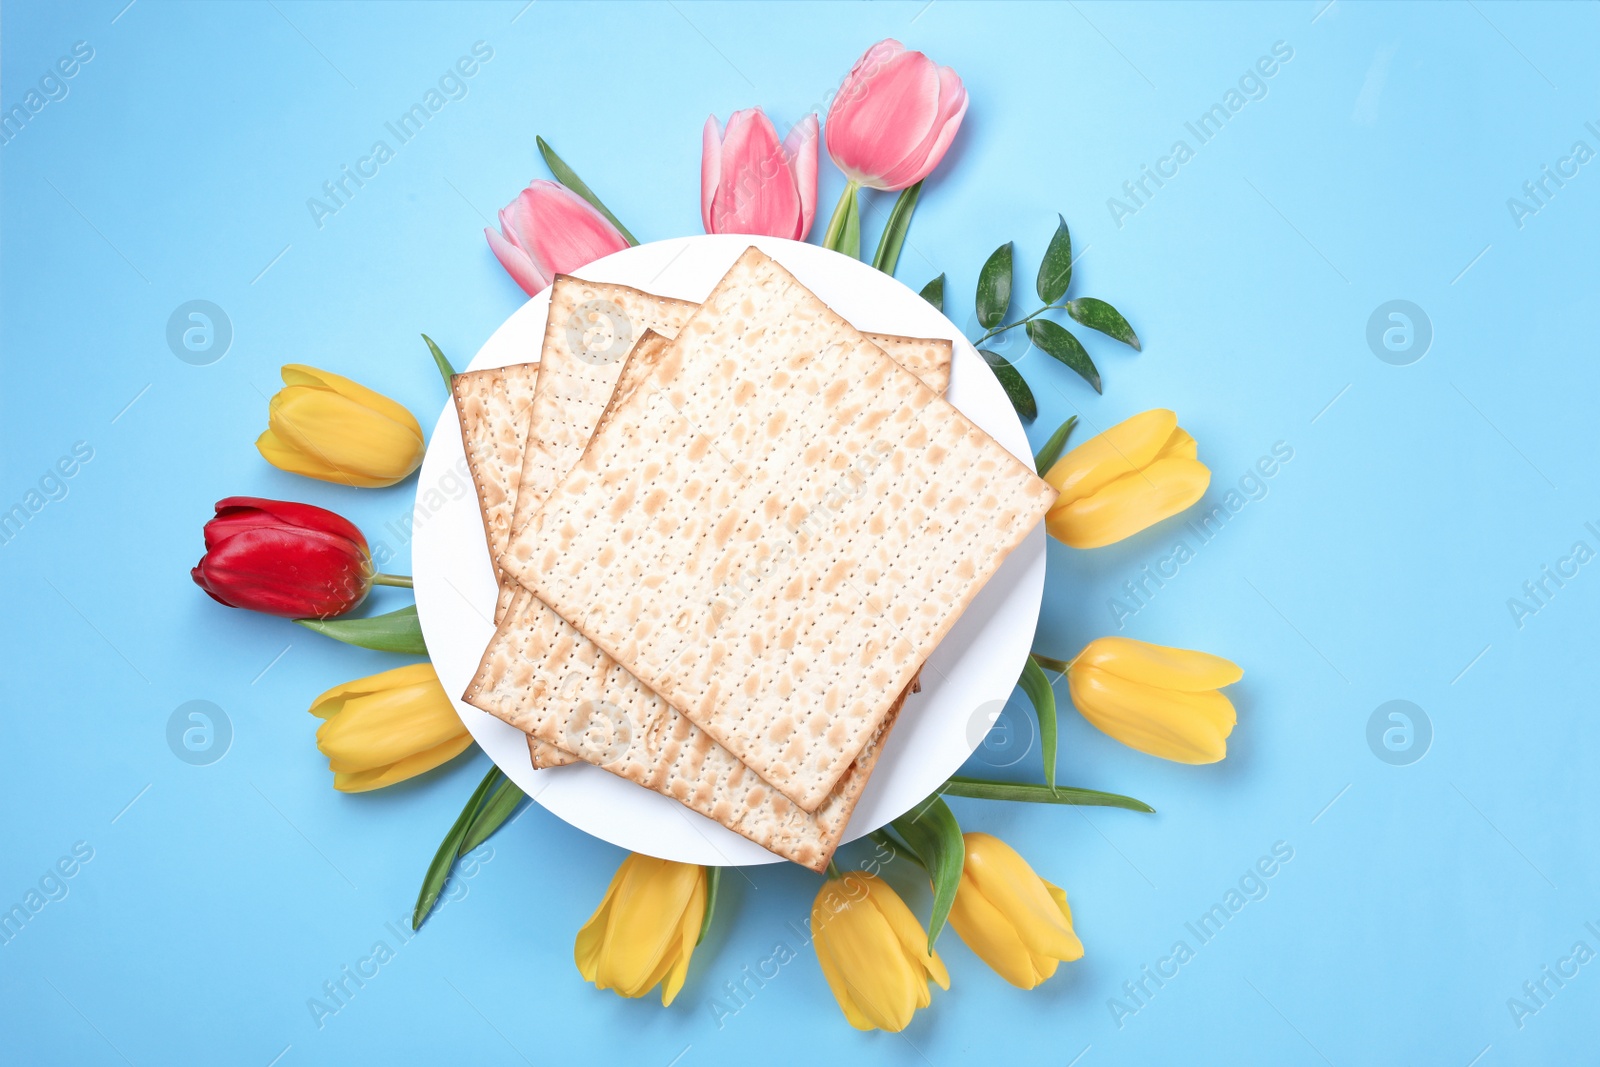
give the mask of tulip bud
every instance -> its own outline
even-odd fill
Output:
[[[305,504],[235,496],[216,503],[215,517],[204,526],[206,552],[190,573],[195,583],[223,605],[290,617],[324,618],[348,612],[362,602],[374,581],[374,571],[366,539],[354,525],[330,511]]]
[[[811,228],[816,206],[818,145],[818,121],[814,113],[794,126],[781,144],[771,120],[758,108],[734,112],[723,132],[714,116],[709,117],[703,131],[702,183],[702,216],[705,232],[765,235],[803,241]]]
[[[429,663],[417,663],[339,685],[318,696],[308,711],[325,722],[317,730],[317,748],[328,758],[337,791],[358,792],[380,788],[425,772],[449,760],[471,745],[472,739]]]
[[[899,41],[887,39],[870,47],[855,64],[831,104],[825,130],[828,153],[852,184],[883,190],[900,190],[925,178],[939,163],[956,134],[969,104],[962,81],[950,68],[938,66],[921,52],[907,51]]]
[[[1165,647],[1121,637],[1105,637],[1091,642],[1070,665],[1067,675],[1072,702],[1088,721],[1103,732],[1129,746],[1158,757],[1190,764],[1215,763],[1226,756],[1226,741],[1236,722],[1236,712],[1230,701],[1217,690],[1242,678],[1243,671],[1231,661],[1202,652]]]
[[[909,1024],[916,1009],[930,1005],[929,979],[948,990],[949,976],[938,954],[929,950],[927,932],[892,888],[872,874],[852,873],[841,878],[830,878],[818,893],[812,911],[813,942],[824,977],[850,1025],[859,1030],[901,1031]]]
[[[663,1005],[670,1005],[683,984],[705,915],[709,879],[705,867],[631,853],[618,868],[600,905],[578,933],[573,954],[582,978],[627,998],[639,998],[660,984]]]
[[[1196,459],[1197,447],[1194,438],[1177,426],[1177,416],[1168,409],[1153,409],[1127,419],[1064,454],[1044,476],[1060,495],[1045,518],[1049,534],[1075,548],[1098,548],[1123,539],[1185,509],[1200,499],[1209,483],[1210,471]]]
[[[269,402],[269,428],[255,442],[264,459],[282,470],[332,482],[359,487],[385,487],[404,479],[421,464],[425,450],[421,427],[409,411],[391,399],[339,375],[304,365],[288,364],[280,370],[285,386]]]
[[[627,247],[629,243],[611,222],[583,198],[556,182],[542,179],[532,182],[499,214],[502,233],[484,229],[489,245],[503,267],[530,297],[547,287],[557,273],[570,273],[592,261]]]
[[[974,832],[964,834],[965,857],[958,890],[948,920],[967,946],[1008,982],[1022,989],[1033,989],[1056,972],[1059,962],[1081,959],[1084,947],[1073,930],[1071,913],[1064,890],[1040,878],[1013,848],[991,835]]]

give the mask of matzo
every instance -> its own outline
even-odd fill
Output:
[[[542,509],[516,531],[500,565],[644,684],[657,692],[799,807],[816,811],[960,612],[1056,497],[1032,471],[840,318],[770,258],[751,247],[681,330],[653,377],[625,398]]]
[[[452,380],[452,394],[457,408],[466,458],[479,502],[491,561],[498,560],[510,537],[530,411],[541,364],[525,364],[458,373]]]

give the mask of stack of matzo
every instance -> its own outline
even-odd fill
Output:
[[[501,587],[496,630],[464,699],[526,731],[537,768],[583,759],[672,798],[786,858],[821,871],[826,866],[897,714],[916,714],[912,694],[921,665],[973,596],[1052,504],[1054,491],[941,398],[949,376],[950,342],[860,334],[763,253],[751,247],[700,306],[621,287],[558,277],[539,364],[457,376],[456,400]]]

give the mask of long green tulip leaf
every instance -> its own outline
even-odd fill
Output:
[[[415,604],[388,613],[364,618],[310,619],[294,620],[301,626],[347,644],[378,651],[425,656],[427,652]]]
[[[893,275],[915,210],[923,182],[919,181],[905,189],[898,196],[881,236],[872,266],[886,274]]]
[[[455,861],[460,853],[460,847],[486,795],[503,776],[497,766],[492,766],[469,798],[465,806],[440,845],[428,867],[414,910],[412,920],[413,930],[417,930],[433,908],[448,879]]]
[[[1142,351],[1141,342],[1127,321],[1115,307],[1105,301],[1090,297],[1082,297],[1069,302],[1066,308],[1071,318],[1083,325],[1107,335],[1128,345],[1137,351]]]
[[[577,194],[600,212],[619,232],[630,245],[638,245],[638,241],[594,193],[541,137],[535,136],[538,150],[555,178],[559,183]]]
[[[859,259],[860,244],[859,191],[855,183],[848,183],[842,193],[823,237],[822,247]]]
[[[940,275],[926,284],[918,294],[938,310],[943,311],[945,278],[945,274],[941,273]]]
[[[940,795],[981,799],[1069,805],[1114,807],[1145,813],[1154,813],[1155,809],[1137,799],[1122,795],[1086,789],[1067,787],[1053,788],[1041,784],[1004,782],[956,776],[949,779],[940,791]]]
[[[1101,378],[1098,370],[1081,343],[1069,331],[1049,319],[1037,318],[1028,322],[1027,331],[1030,339],[1039,348],[1077,373],[1099,393],[1103,392]]]
[[[932,880],[934,897],[928,928],[928,948],[931,953],[935,943],[946,922],[958,888],[964,861],[964,842],[960,828],[950,808],[936,793],[891,824],[912,849]]]
[[[1045,784],[1054,791],[1056,776],[1057,748],[1057,711],[1054,693],[1051,682],[1031,656],[1026,659],[1018,684],[1025,692],[1033,704],[1039,724]]]
[[[1011,298],[1013,250],[1012,243],[1008,241],[994,251],[981,268],[976,293],[976,313],[980,325],[991,330],[1000,325],[1010,305]]]
[[[458,850],[458,856],[463,856],[480,846],[506,822],[525,798],[525,793],[513,782],[506,778],[485,801],[475,816]]]
[[[1040,267],[1036,282],[1036,290],[1041,300],[1047,305],[1052,305],[1064,297],[1070,285],[1073,265],[1070,233],[1063,216],[1058,215],[1058,226],[1050,241]]]
[[[1078,417],[1074,415],[1068,417],[1057,429],[1035,455],[1036,470],[1042,476],[1053,466],[1063,451],[1065,444],[1074,428]]]
[[[989,366],[1002,386],[1013,407],[1024,420],[1031,421],[1037,416],[1037,407],[1035,399],[1027,383],[1020,373],[1002,356],[988,349],[979,349],[980,354]]]
[[[707,881],[705,909],[696,943],[697,946],[703,941],[711,925],[720,887],[721,875],[721,868],[717,866],[706,866]]]

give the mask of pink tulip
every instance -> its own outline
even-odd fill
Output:
[[[628,247],[628,242],[612,224],[583,198],[555,181],[534,180],[499,215],[502,234],[486,228],[485,235],[499,262],[528,295],[533,296],[549,285],[557,273],[569,273],[598,258]]]
[[[961,80],[950,68],[938,66],[921,52],[908,51],[897,40],[886,39],[868,49],[846,78],[830,108],[826,126],[827,150],[852,184],[883,190],[900,190],[925,178],[941,160],[958,130],[969,101]]]
[[[803,241],[812,225],[816,204],[818,153],[818,119],[814,113],[794,126],[781,144],[771,121],[758,107],[733,113],[724,132],[714,115],[708,118],[703,131],[702,183],[702,218],[706,233],[758,234]]]

